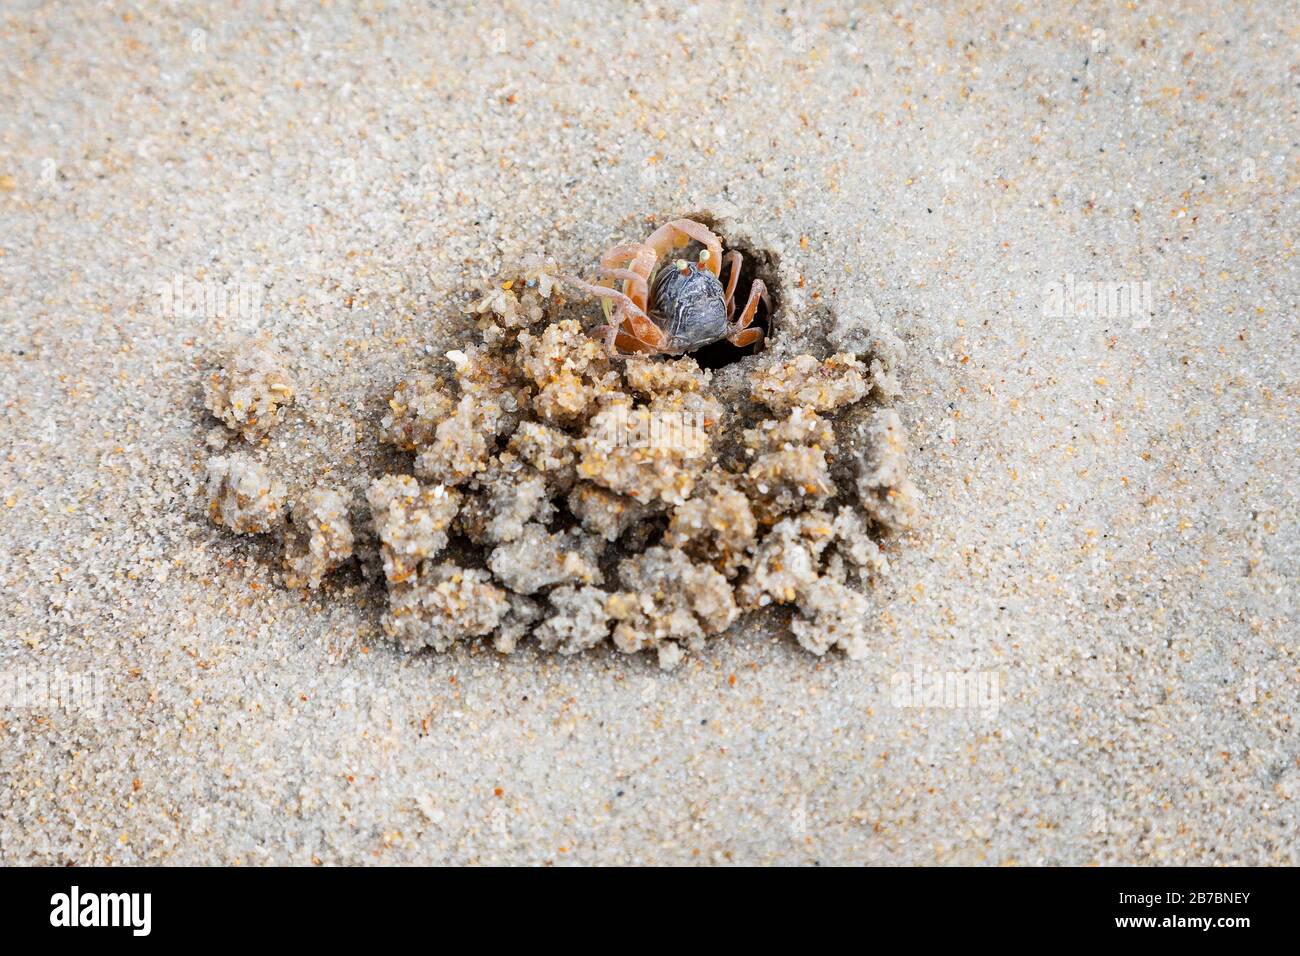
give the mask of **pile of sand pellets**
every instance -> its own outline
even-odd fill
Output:
[[[907,474],[905,432],[890,403],[896,396],[897,339],[866,336],[861,329],[832,329],[828,357],[784,353],[781,337],[770,337],[764,350],[717,371],[703,370],[693,357],[611,359],[575,318],[564,316],[564,296],[548,270],[536,266],[496,283],[472,308],[475,338],[395,385],[380,424],[382,441],[408,454],[409,469],[374,477],[362,502],[349,501],[345,489],[318,484],[294,494],[254,453],[294,399],[295,379],[268,342],[249,341],[222,358],[205,383],[205,405],[248,446],[208,460],[205,486],[210,519],[231,531],[279,538],[286,587],[316,589],[339,567],[355,561],[387,590],[383,630],[404,649],[447,649],[458,642],[487,638],[504,654],[530,638],[541,648],[569,655],[608,641],[624,653],[653,650],[668,669],[756,609],[785,607],[797,642],[818,656],[835,646],[854,659],[869,652],[869,586],[888,569],[878,541],[915,523],[919,498]]]

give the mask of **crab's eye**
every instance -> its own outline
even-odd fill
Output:
[[[710,257],[710,251],[707,249],[702,249],[699,254],[698,259],[699,263],[703,265],[709,261]]]
[[[674,264],[675,268],[681,273],[686,274],[689,268],[689,263],[684,259],[677,259]]]

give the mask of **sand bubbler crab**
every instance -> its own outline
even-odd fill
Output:
[[[610,357],[621,358],[634,353],[674,356],[692,352],[723,339],[742,349],[763,339],[763,330],[752,325],[761,301],[771,314],[771,300],[762,279],[753,280],[744,309],[736,319],[736,291],[742,264],[742,254],[734,249],[723,254],[720,238],[705,225],[685,218],[672,220],[655,230],[644,242],[615,244],[604,252],[595,284],[572,276],[561,277],[565,283],[599,298],[608,323],[592,331],[603,340]],[[666,257],[694,241],[702,246],[697,261]],[[720,277],[725,266],[729,275],[725,289]]]

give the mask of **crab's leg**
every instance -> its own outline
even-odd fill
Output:
[[[641,276],[643,280],[639,287],[640,295],[632,297],[639,302],[643,310],[647,312],[650,310],[649,294],[649,286],[652,275],[657,265],[659,257],[653,248],[646,244],[641,244],[640,250],[635,258],[629,264],[629,268]]]
[[[735,307],[735,292],[742,262],[742,254],[735,250],[730,250],[723,258],[724,265],[729,264],[730,269],[728,283],[725,294],[725,298],[728,320],[732,318]]]
[[[606,325],[593,330],[593,334],[597,334],[603,338],[607,354],[612,358],[625,358],[627,353],[633,353],[647,351],[654,353],[661,351],[659,346],[642,340],[615,325]]]
[[[649,349],[659,351],[668,338],[665,334],[652,320],[645,318],[643,313],[639,315],[623,308],[621,304],[615,309],[615,319],[623,318],[621,322],[617,322],[623,334],[629,338],[644,345]]]
[[[619,326],[613,324],[600,326],[592,330],[593,337],[602,339],[606,353],[610,359],[624,358],[623,353],[619,351],[618,343],[622,341],[627,342],[628,336],[620,330]],[[636,350],[633,345],[630,350]]]
[[[645,247],[645,243],[626,243],[613,245],[602,254],[601,265],[610,268],[625,265],[634,259]]]
[[[629,318],[637,317],[652,325],[645,311],[632,299],[624,293],[613,288],[587,282],[574,276],[563,275],[555,277],[567,285],[604,300],[608,299],[618,303],[621,308],[629,313]]]
[[[700,242],[705,248],[706,255],[701,253],[701,264],[716,276],[720,275],[722,254],[721,243],[717,235],[701,224],[688,219],[678,219],[667,223],[660,227],[647,239],[646,244],[653,248],[657,256],[662,257],[673,250],[687,244],[692,240]]]
[[[626,279],[623,290],[644,312],[648,307],[648,281],[658,257],[654,249],[644,243],[627,243],[613,246],[605,252],[601,260],[602,271],[626,266],[639,279]],[[613,288],[613,283],[603,279],[599,284]],[[602,302],[608,319],[610,315],[608,302]]]
[[[755,279],[751,287],[747,303],[739,319],[729,327],[729,336],[740,332],[748,328],[754,319],[760,298],[771,313],[771,302],[764,283],[760,279]]]
[[[623,279],[625,283],[623,291],[630,299],[644,311],[646,307],[648,296],[648,284],[647,277],[634,269],[614,268],[601,267],[598,272],[603,284],[605,279]]]
[[[560,280],[571,286],[594,296],[612,300],[617,303],[610,323],[616,328],[623,327],[621,331],[657,349],[665,340],[664,334],[647,315],[630,297],[614,289],[592,284],[571,276],[558,276]]]
[[[751,287],[747,303],[739,319],[729,326],[727,340],[737,347],[746,347],[753,344],[763,338],[763,329],[751,326],[760,300],[765,303],[770,313],[771,307],[770,298],[762,281],[755,279]]]

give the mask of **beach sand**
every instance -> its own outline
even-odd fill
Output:
[[[928,5],[590,5],[569,1],[441,12],[396,5],[249,4],[224,7],[8,3],[0,17],[0,623],[0,862],[59,864],[729,863],[744,864],[1296,864],[1298,849],[1297,491],[1296,18],[1288,4],[964,5],[945,14]],[[780,261],[789,334],[813,339],[833,321],[892,328],[907,347],[896,406],[911,436],[911,472],[926,499],[924,526],[889,543],[890,576],[872,591],[873,649],[864,662],[801,651],[778,615],[749,617],[670,673],[607,649],[562,658],[523,648],[506,658],[480,643],[408,656],[381,634],[382,594],[353,572],[308,595],[281,587],[275,548],[210,526],[199,489],[204,461],[224,439],[202,404],[202,375],[219,348],[269,333],[295,368],[299,399],[263,449],[290,485],[323,477],[359,492],[382,459],[374,428],[395,382],[453,348],[475,287],[534,252],[580,272],[609,244],[693,211],[724,217]]]

